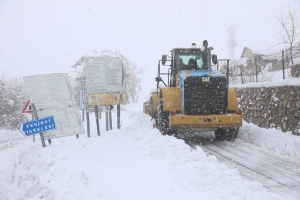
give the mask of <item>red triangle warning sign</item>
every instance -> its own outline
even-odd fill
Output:
[[[28,100],[25,106],[22,111],[22,113],[31,113],[34,111],[29,108],[30,106],[30,100]]]

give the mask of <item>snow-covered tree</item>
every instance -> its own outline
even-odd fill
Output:
[[[21,123],[25,120],[23,115],[21,113],[23,107],[28,99],[28,98],[25,86],[22,80],[21,79],[12,77],[8,78],[2,73],[1,77],[0,78],[0,127],[3,128],[14,130],[19,129]]]
[[[296,42],[300,40],[300,27],[299,14],[296,9],[295,6],[296,6],[295,2],[289,2],[288,6],[286,7],[281,7],[281,9],[280,10],[276,12],[275,17],[277,24],[277,25],[280,29],[276,36],[277,40],[278,40],[278,44],[287,44],[290,46],[288,47],[289,51],[291,64],[294,65],[293,58],[293,46]]]
[[[78,104],[79,106],[79,90],[82,89],[81,81],[81,77],[84,77],[85,75],[83,70],[78,68],[78,69],[74,70],[76,71],[72,71],[67,75],[69,75],[70,81],[74,94],[76,101]]]

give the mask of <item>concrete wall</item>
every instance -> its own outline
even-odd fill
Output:
[[[243,119],[248,122],[252,122],[260,127],[267,128],[274,127],[283,131],[292,131],[295,122],[294,118],[294,114],[300,110],[300,86],[284,86],[280,87],[258,88],[235,88],[237,92],[239,100],[239,105],[243,112]]]

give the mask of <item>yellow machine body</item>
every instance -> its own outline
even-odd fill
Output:
[[[166,88],[161,88],[161,97],[163,100],[163,110],[169,113],[172,109],[177,114],[173,115],[170,114],[169,119],[169,128],[174,129],[188,129],[211,130],[215,130],[218,128],[234,128],[232,127],[239,128],[242,124],[242,115],[237,115],[238,105],[237,96],[236,92],[233,87],[228,89],[228,114],[208,115],[184,115],[181,107],[180,106],[180,92],[178,87],[168,87]],[[158,98],[155,92],[155,100],[154,104],[157,108],[158,102]]]
[[[231,112],[236,112],[238,109],[238,105],[237,96],[236,92],[234,88],[228,88],[228,111]]]
[[[171,111],[169,110],[174,109],[176,111],[180,111],[180,92],[178,87],[169,87],[165,88],[160,88],[161,90],[161,94],[163,98],[163,110],[166,111]]]
[[[160,93],[154,92],[155,93],[151,93],[151,96],[153,103],[154,112],[157,112],[158,101]]]
[[[228,114],[220,115],[200,115],[194,116],[178,114],[172,115],[170,113],[169,122],[169,128],[174,129],[189,129],[210,130],[215,130],[219,128],[227,128],[240,127],[242,124],[242,115],[239,115],[232,113]]]
[[[143,111],[145,114],[149,114],[149,103],[148,102],[144,102],[143,105]]]

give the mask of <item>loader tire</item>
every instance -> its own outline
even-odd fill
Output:
[[[219,129],[215,130],[215,136],[217,140],[219,140],[223,141],[227,139],[226,130],[225,130],[221,128],[217,128]]]
[[[230,131],[227,133],[227,140],[229,141],[233,141],[237,138],[238,132],[238,128],[233,128],[228,130]]]
[[[165,111],[163,111],[163,102],[161,98],[158,103],[157,114],[158,124],[158,128],[163,135],[166,135],[167,133],[167,131],[169,127],[169,113]]]
[[[217,140],[225,141],[226,140],[230,141],[234,141],[236,138],[238,134],[238,128],[224,129],[220,128],[215,131],[215,136]]]
[[[149,114],[153,119],[154,117],[154,106],[152,96],[149,101],[149,106],[148,104],[149,108]]]
[[[152,119],[150,120],[154,119],[154,125],[157,129],[158,127],[157,114],[158,113],[154,111],[154,107],[153,98],[151,97],[149,101],[149,115],[150,115]]]
[[[178,133],[178,130],[172,129],[169,128],[169,112],[163,111],[163,101],[161,98],[158,103],[157,114],[157,127],[163,135],[172,135],[176,137],[177,137]]]

